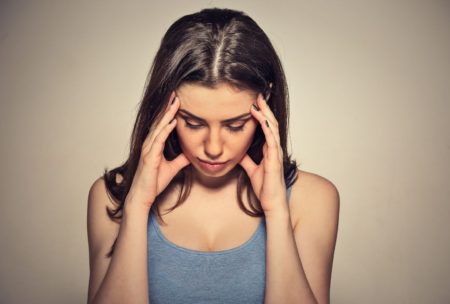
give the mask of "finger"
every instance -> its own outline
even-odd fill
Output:
[[[271,128],[274,134],[278,144],[280,144],[279,127],[279,126],[278,122],[269,106],[267,102],[263,97],[262,94],[259,94],[259,97],[257,101],[261,111],[269,121],[272,127],[273,128]]]
[[[267,116],[262,110],[260,107],[258,107],[259,111],[257,110],[252,106],[252,113],[257,117],[258,121],[264,120],[268,120],[268,121],[271,126],[271,130],[272,130],[275,137],[275,139],[278,145],[280,145],[280,138],[279,133],[278,124],[274,125],[272,120],[269,118]],[[273,113],[272,115],[271,112],[268,114],[271,114],[273,118]],[[266,104],[266,108],[268,107]],[[264,101],[261,102],[264,103]]]
[[[277,137],[272,129],[275,126],[271,126],[271,124],[267,118],[262,112],[257,110],[252,106],[251,108],[252,108],[251,112],[256,119],[260,123],[261,127],[262,128],[266,138],[266,140],[270,147],[275,144],[275,145],[279,145],[279,136]]]
[[[266,133],[270,133],[271,137],[270,136],[271,140],[266,141],[266,151],[267,159],[271,160],[272,161],[278,160],[278,162],[282,162],[281,156],[280,156],[282,152],[280,145],[274,130],[273,129],[273,125],[272,127],[268,121],[269,120],[265,120],[264,127],[269,131]]]
[[[157,126],[159,121],[161,120],[164,115],[170,108],[170,106],[174,101],[177,96],[176,93],[175,89],[174,91],[172,91],[166,103],[165,109],[158,114],[155,121],[152,125],[149,126],[149,135],[151,134],[153,130],[155,130]]]
[[[168,124],[169,124],[174,117],[178,109],[180,104],[179,99],[176,95],[172,100],[170,104],[168,104],[167,109],[164,113],[163,115],[156,125],[155,132],[157,134]]]
[[[163,117],[164,115],[164,114],[168,112],[170,108],[170,106],[174,103],[176,96],[177,98],[176,91],[172,91],[171,95],[169,97],[164,110],[159,113],[156,118],[156,122],[151,126],[152,129],[148,132],[151,133],[153,129],[154,131]]]
[[[263,155],[266,156],[267,156],[268,151],[268,147],[267,143],[268,142],[264,143],[263,148]]]
[[[251,177],[252,176],[254,171],[257,169],[258,165],[250,158],[248,154],[246,154],[239,163],[241,166],[246,172],[249,177]]]
[[[173,102],[174,100],[177,96],[175,90],[173,90],[170,95],[166,103],[165,109],[164,112],[167,112],[168,111],[170,106]]]
[[[260,108],[262,112],[268,119],[270,123],[278,128],[278,122],[269,106],[267,102],[263,97],[262,94],[258,94],[257,103],[258,107]]]
[[[144,143],[145,145],[152,146],[154,141],[156,137],[171,121],[174,118],[177,111],[179,107],[179,100],[176,96],[174,100],[173,98],[173,103],[170,104],[167,111],[164,114],[153,129],[149,133]]]
[[[169,107],[174,101],[177,96],[175,89],[174,92],[173,90],[169,98],[169,101],[166,106],[166,111],[167,111]]]
[[[190,162],[188,158],[182,153],[176,157],[176,158],[169,162],[168,161],[168,165],[171,171],[173,172],[177,172],[179,171],[186,166],[190,164]]]
[[[277,126],[277,125],[270,124],[271,121],[270,121],[260,108],[257,108],[261,111],[257,111],[254,107],[252,107],[253,111],[252,111],[255,116],[256,114],[258,120],[261,119],[268,120],[271,127],[270,128],[277,144],[278,153],[277,154],[279,158],[280,162],[282,162],[283,153],[280,142],[280,137],[279,130]],[[269,114],[273,117],[273,113],[272,113],[267,105],[265,107],[269,110]],[[264,100],[259,100],[262,101],[264,104]]]
[[[163,127],[159,133],[155,136],[150,148],[149,154],[153,157],[157,157],[162,155],[165,144],[166,141],[169,135],[174,129],[176,126],[177,122],[176,118],[173,118],[170,122]]]

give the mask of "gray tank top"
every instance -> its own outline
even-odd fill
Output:
[[[161,231],[155,214],[150,211],[148,225],[148,265],[149,299],[151,304],[176,304],[180,303],[187,304],[194,303],[198,304],[241,303],[264,303],[265,285],[266,234],[265,217],[261,218],[258,227],[249,240],[237,247],[226,250],[209,252],[194,250],[178,246],[165,238]],[[290,187],[287,191],[288,201],[290,196]]]

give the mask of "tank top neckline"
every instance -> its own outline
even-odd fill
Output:
[[[201,255],[219,255],[233,253],[242,250],[247,247],[255,240],[265,221],[265,217],[263,215],[260,219],[256,229],[252,234],[250,238],[240,245],[232,248],[223,250],[215,251],[204,251],[186,248],[176,244],[165,237],[160,229],[160,226],[157,220],[157,215],[155,215],[153,211],[150,211],[151,221],[154,229],[161,240],[166,244],[180,251],[187,253]]]

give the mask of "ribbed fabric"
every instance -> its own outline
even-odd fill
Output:
[[[181,247],[166,239],[160,230],[156,215],[150,211],[148,225],[148,265],[149,287],[149,299],[151,304],[176,304],[181,303],[186,304],[197,303],[218,304],[233,303],[260,304],[264,302],[265,284],[266,234],[265,217],[261,218],[258,227],[249,240],[237,247],[231,249],[211,252],[199,251]],[[288,199],[290,196],[290,187],[287,191]]]

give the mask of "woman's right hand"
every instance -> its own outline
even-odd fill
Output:
[[[142,145],[140,159],[126,200],[128,204],[135,204],[140,205],[149,210],[156,198],[167,186],[173,178],[183,167],[187,166],[190,162],[183,153],[179,155],[171,161],[166,160],[163,154],[165,143],[170,133],[172,132],[176,125],[175,115],[179,107],[180,101],[173,91],[168,106],[160,120],[153,125]]]

